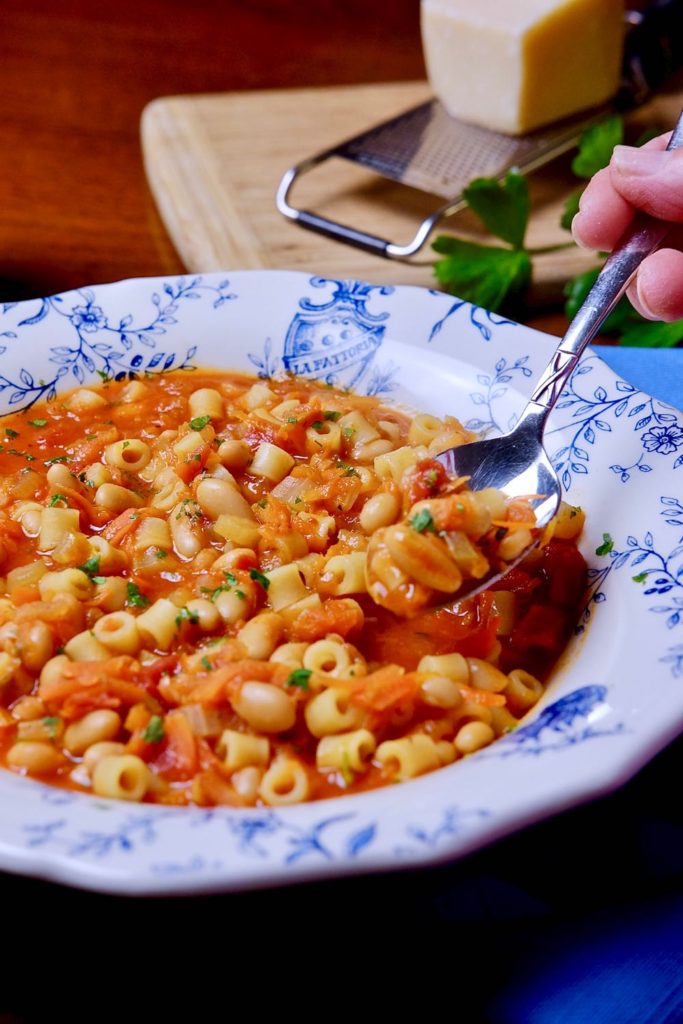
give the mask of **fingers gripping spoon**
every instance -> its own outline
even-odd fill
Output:
[[[562,493],[559,479],[543,447],[543,434],[548,417],[583,352],[624,293],[643,259],[658,248],[669,230],[669,224],[639,214],[606,262],[596,281],[559,344],[513,430],[505,435],[451,448],[435,456],[451,478],[468,477],[468,487],[474,492],[494,487],[508,498],[540,495],[534,503],[537,532],[547,525],[558,510]],[[524,558],[533,543],[497,572],[491,572],[481,579],[466,578],[455,593],[442,595],[441,604],[448,605],[486,589]],[[683,146],[683,111],[666,148],[670,150]],[[370,560],[372,540],[367,556]]]

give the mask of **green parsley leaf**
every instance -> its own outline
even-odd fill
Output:
[[[137,585],[130,581],[127,581],[127,604],[136,607],[146,607],[150,602],[148,597],[141,593]]]
[[[197,625],[199,622],[199,615],[185,606],[180,608],[175,620],[176,627],[180,627],[183,621],[187,621],[193,625]]]
[[[251,579],[258,583],[266,592],[270,585],[270,580],[263,574],[259,570],[252,568],[249,574]]]
[[[414,516],[409,520],[409,524],[417,533],[428,532],[432,532],[436,533],[436,527],[432,516],[427,508],[423,508]]]
[[[320,431],[323,427],[324,426],[323,421],[319,420],[316,420],[311,423],[311,427],[315,429],[316,431]]]
[[[564,206],[560,222],[561,226],[567,230],[571,230],[572,221],[579,210],[579,203],[583,192],[583,188],[579,188],[573,192],[566,200]]]
[[[207,671],[211,671],[213,668],[212,664],[209,659],[205,654],[201,659],[201,664],[203,668]]]
[[[595,551],[596,555],[601,556],[607,555],[614,549],[614,543],[610,533],[603,533],[603,543],[596,548]]]
[[[50,466],[56,464],[62,463],[66,463],[72,461],[70,457],[66,455],[61,455],[44,460],[44,466]]]
[[[56,493],[51,496],[48,507],[52,508],[62,502],[68,506],[68,501],[65,495],[60,493]]]
[[[161,548],[157,548],[155,556],[158,560],[164,559],[168,556],[168,552]]]
[[[143,742],[154,744],[161,742],[165,736],[163,716],[153,715],[150,719],[142,735]]]
[[[637,583],[642,583],[646,581],[647,575],[647,571],[643,571],[632,577],[632,580]]]
[[[93,555],[84,563],[76,567],[91,578],[99,573],[100,563],[100,555]]]
[[[529,216],[530,205],[528,184],[526,178],[516,170],[511,169],[502,183],[494,178],[478,178],[471,182],[463,191],[463,196],[474,213],[479,216],[490,233],[506,242],[516,250],[523,247]]]
[[[60,718],[56,716],[47,716],[42,719],[43,724],[46,728],[48,735],[51,739],[55,739],[61,722]]]
[[[567,317],[571,320],[575,316],[596,280],[601,268],[594,268],[579,275],[566,284],[564,291],[567,300],[565,304],[565,310]],[[619,302],[604,322],[601,328],[601,333],[609,333],[620,332],[631,317],[635,313],[625,296]]]
[[[342,433],[345,438],[350,439],[353,437],[356,431],[353,427],[346,427],[342,429]]]
[[[99,376],[102,381],[108,381],[109,377],[106,371],[100,370],[96,370],[97,375]]]
[[[92,441],[97,439],[98,434],[88,434],[84,436],[87,441]]]
[[[189,421],[189,425],[192,431],[201,431],[205,427],[211,422],[211,416],[207,415],[196,417]]]
[[[646,320],[633,311],[634,315],[628,319],[621,331],[620,344],[630,347],[638,346],[652,348],[670,348],[674,347],[683,340],[683,319],[671,323]]]
[[[304,668],[300,668],[292,671],[285,682],[285,686],[300,688],[303,692],[307,692],[309,689],[309,680],[312,673],[312,670]]]
[[[445,258],[434,263],[434,271],[439,282],[448,291],[475,304],[496,312],[508,297],[523,291],[530,281],[532,267],[531,258],[526,251],[478,244],[443,235],[437,237],[432,247],[436,252],[444,254]]]
[[[47,419],[33,419],[35,420],[28,421],[29,425],[36,427],[43,427],[47,425]]]
[[[5,428],[5,435],[12,439],[20,436],[19,433],[11,428]]]
[[[323,415],[325,420],[333,421],[335,422],[340,418],[342,414],[340,411],[330,410],[326,410]]]
[[[296,424],[299,422],[297,417],[288,417],[286,421],[287,424]]]
[[[99,585],[103,585],[106,581],[106,577],[98,575],[91,577],[93,583]]]
[[[634,309],[624,296],[602,325],[601,333],[617,335],[621,344],[629,347],[672,348],[683,340],[683,319],[669,323],[646,320]],[[585,299],[600,272],[600,268],[594,268],[576,277],[565,286],[566,303],[565,311],[568,318],[572,319]]]
[[[268,503],[267,498],[262,499],[256,503],[257,507],[264,509],[267,507]]]
[[[596,173],[609,164],[614,147],[623,141],[624,133],[623,119],[617,114],[604,121],[590,127],[583,133],[579,142],[578,151],[572,162],[572,171],[579,177],[590,179]]]

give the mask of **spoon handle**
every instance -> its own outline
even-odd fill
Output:
[[[546,419],[562,391],[565,382],[573,370],[588,343],[593,340],[603,322],[616,305],[645,257],[657,249],[669,231],[671,225],[645,215],[638,215],[608,259],[553,355],[520,419],[522,421],[533,419],[541,434]],[[683,146],[683,110],[667,145],[667,151]]]

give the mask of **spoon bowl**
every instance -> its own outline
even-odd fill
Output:
[[[555,351],[514,429],[506,435],[450,448],[435,456],[451,479],[468,478],[468,487],[473,492],[494,488],[510,499],[525,497],[530,499],[536,519],[531,535],[531,542],[501,567],[500,562],[483,577],[465,577],[455,593],[435,593],[430,608],[450,606],[489,587],[519,563],[539,541],[544,528],[558,511],[562,493],[559,479],[543,447],[543,434],[548,417],[585,348],[593,339],[626,290],[643,260],[660,246],[669,231],[668,223],[638,214],[611,254]],[[670,150],[683,146],[683,110],[666,148]],[[372,565],[373,537],[368,548],[368,565]],[[373,595],[371,573],[367,573],[370,591]]]

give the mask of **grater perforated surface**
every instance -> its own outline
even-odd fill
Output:
[[[439,101],[431,100],[369,130],[343,143],[334,150],[335,155],[362,165],[385,177],[448,199],[460,194],[473,178],[484,176],[498,177],[514,165],[524,170],[569,147],[585,127],[596,118],[596,114],[574,118],[559,125],[521,138],[506,135],[462,122],[451,117]]]

